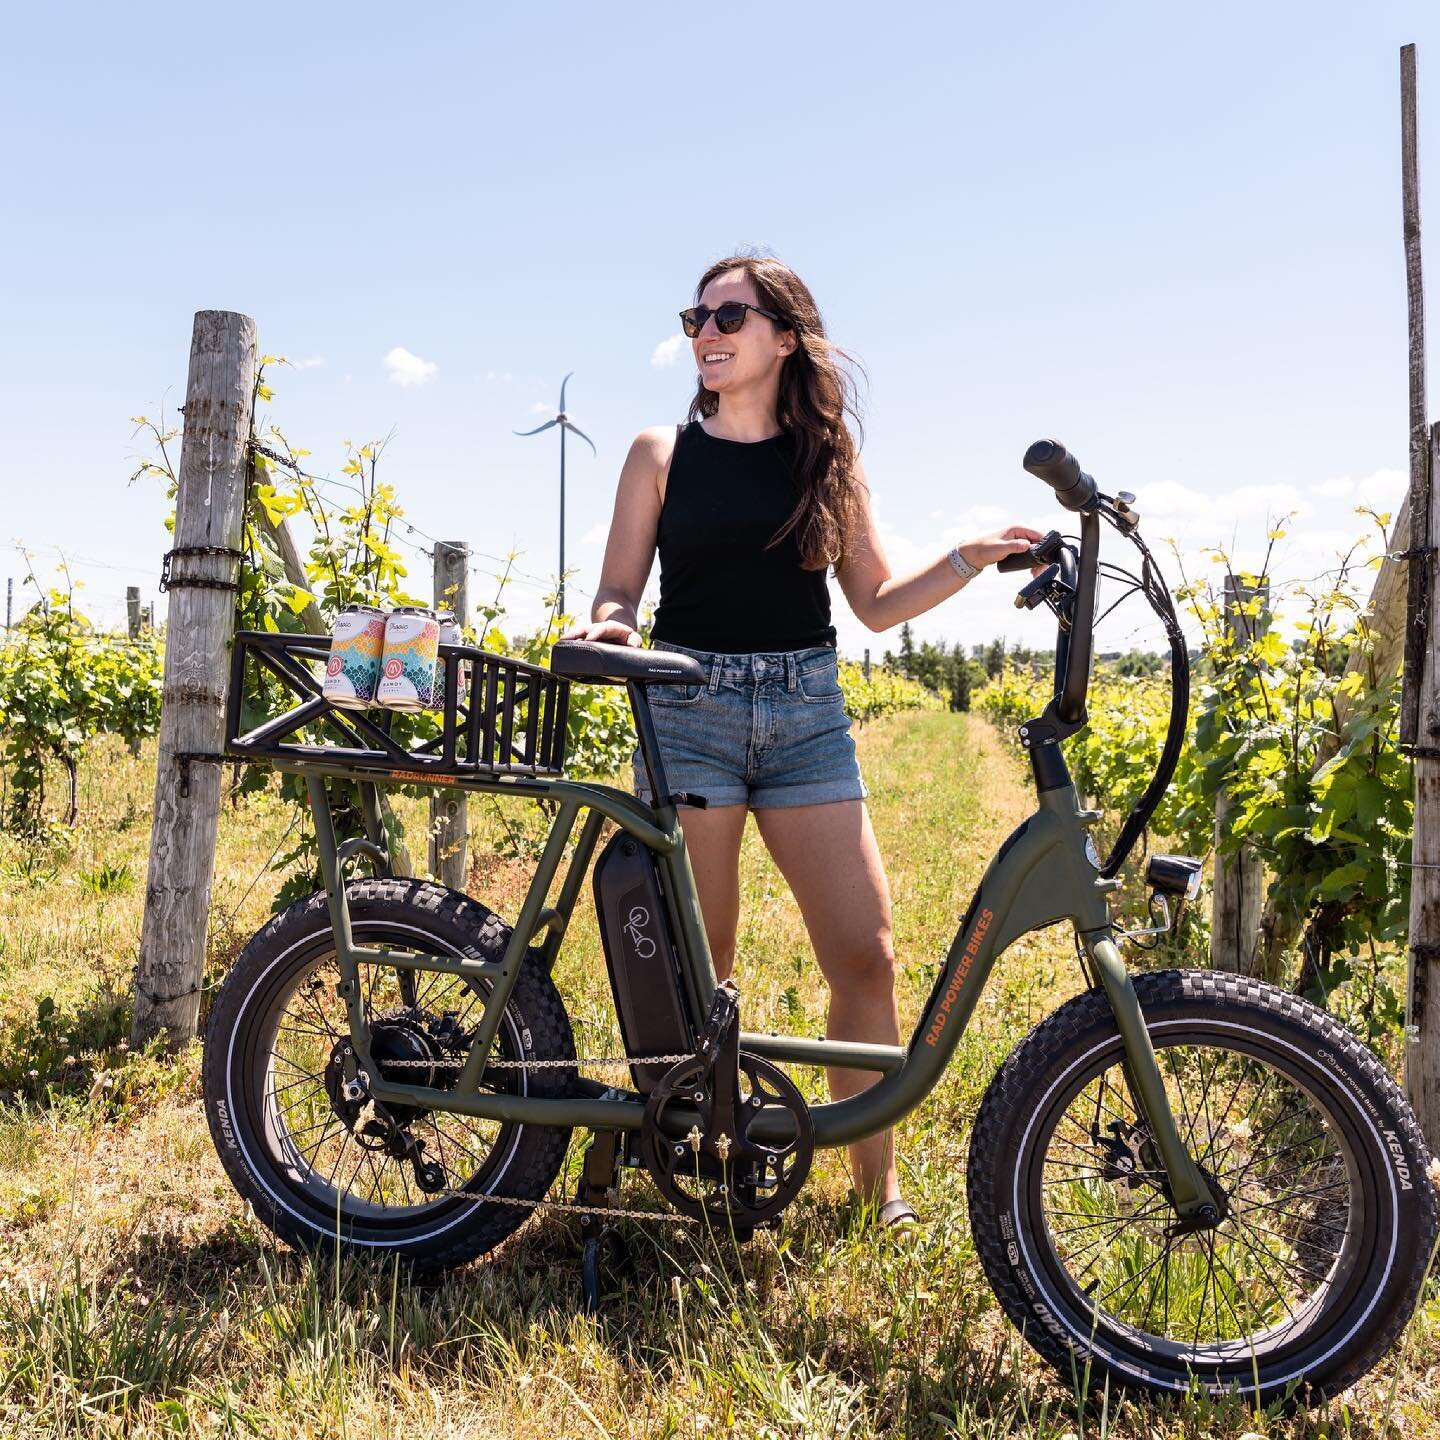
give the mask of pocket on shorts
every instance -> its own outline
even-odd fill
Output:
[[[818,704],[833,703],[844,698],[838,679],[838,663],[832,659],[813,669],[799,673],[796,678],[797,692],[804,701]]]
[[[704,683],[696,684],[665,683],[646,686],[651,706],[666,708],[684,707],[697,704],[708,688]]]

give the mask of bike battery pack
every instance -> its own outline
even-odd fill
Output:
[[[599,927],[622,1034],[628,1054],[691,1054],[697,1039],[686,1013],[680,972],[668,915],[653,854],[622,830],[612,837],[594,865],[593,886]],[[648,1095],[670,1065],[654,1063],[631,1065],[633,1081],[640,1092]]]

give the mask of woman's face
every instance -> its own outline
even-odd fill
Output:
[[[699,336],[691,341],[697,369],[705,388],[717,393],[767,385],[778,385],[778,375],[784,356],[792,352],[797,344],[794,332],[782,329],[766,318],[750,311],[740,329],[731,335],[720,334],[713,315],[708,318]],[[740,301],[755,305],[763,304],[748,274],[737,269],[716,277],[705,286],[699,303],[713,310],[727,301]]]

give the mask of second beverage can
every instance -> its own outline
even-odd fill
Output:
[[[388,616],[385,629],[384,652],[376,698],[379,705],[396,710],[415,711],[435,708],[437,703],[436,682],[439,623],[434,610],[421,606],[399,607]]]
[[[332,634],[330,651],[322,693],[331,704],[345,709],[362,709],[374,704],[380,675],[386,627],[385,613],[374,606],[355,604],[342,609],[336,619]]]

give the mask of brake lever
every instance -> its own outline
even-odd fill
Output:
[[[1014,602],[1017,609],[1033,610],[1040,604],[1050,599],[1050,592],[1059,574],[1059,565],[1052,563],[1023,587],[1017,594]]]

